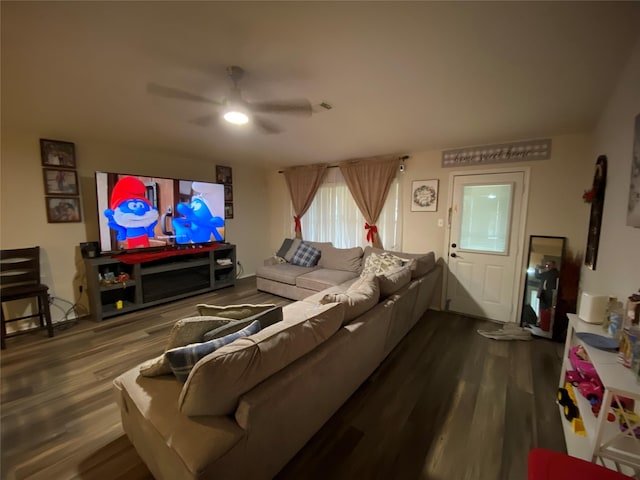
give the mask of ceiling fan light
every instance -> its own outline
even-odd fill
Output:
[[[237,125],[243,125],[249,122],[249,118],[247,114],[239,110],[235,109],[229,109],[224,113],[223,118],[228,122]]]

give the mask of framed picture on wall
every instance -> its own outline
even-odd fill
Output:
[[[57,196],[53,197],[45,197],[46,205],[48,223],[66,223],[81,222],[81,215],[79,197],[70,197]]]
[[[433,212],[437,211],[438,191],[438,179],[432,180],[421,180],[412,182],[411,207],[411,211],[428,212]]]
[[[225,166],[216,166],[216,179],[217,183],[228,184],[232,184],[232,171],[231,167]]]
[[[43,166],[59,167],[76,169],[75,147],[74,143],[64,141],[44,139],[40,139],[41,157]]]
[[[233,219],[234,217],[234,212],[233,203],[225,203],[225,219]]]
[[[224,198],[225,202],[232,202],[233,200],[233,189],[232,185],[229,185],[225,184],[224,187]]]
[[[43,168],[43,174],[45,191],[45,195],[79,195],[78,185],[77,174],[75,170],[54,169],[48,168]]]

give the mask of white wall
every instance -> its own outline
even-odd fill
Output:
[[[214,159],[191,158],[166,152],[134,149],[126,146],[105,144],[89,139],[58,137],[47,132],[31,133],[3,129],[1,146],[0,247],[4,249],[40,245],[41,249],[42,280],[49,286],[51,295],[70,302],[78,301],[87,308],[86,295],[80,295],[78,285],[85,285],[84,269],[78,246],[81,241],[98,241],[98,230],[94,172],[98,170],[215,181],[216,162],[233,167],[234,219],[227,220],[226,241],[237,245],[237,259],[242,263],[245,276],[254,275],[256,266],[270,254],[265,241],[261,241],[261,231],[266,238],[269,227],[262,208],[263,199],[267,197],[267,184],[260,168],[218,162]],[[75,142],[82,206],[82,223],[53,224],[47,223],[39,145],[39,138],[52,138]],[[55,322],[63,318],[63,312],[53,307],[52,312]],[[69,306],[64,302],[56,302],[62,306]]]
[[[627,204],[628,202],[635,117],[640,114],[640,39],[639,39],[597,126],[594,137],[593,164],[598,155],[606,155],[608,160],[607,183],[600,240],[596,267],[594,271],[584,267],[581,274],[581,289],[586,292],[612,295],[623,301],[632,293],[640,290],[640,228],[634,228],[626,225]],[[582,232],[586,239],[587,225]]]

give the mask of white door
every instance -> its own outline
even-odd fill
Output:
[[[524,198],[525,186],[525,171],[502,173],[454,174],[450,211],[450,231],[447,257],[449,269],[446,293],[446,309],[460,313],[505,322],[515,322],[518,308],[519,276],[517,271],[522,259],[523,233],[521,227],[525,217],[526,202]]]

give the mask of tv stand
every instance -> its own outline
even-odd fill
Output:
[[[132,254],[133,258],[127,258],[129,254],[113,257],[107,256],[85,259],[85,264],[89,301],[92,317],[97,321],[131,312],[136,310],[234,285],[236,276],[236,254],[235,245],[227,244],[219,244],[212,248],[193,248],[186,250],[180,250],[178,255],[162,256],[154,255],[152,251],[147,257],[144,253]]]

